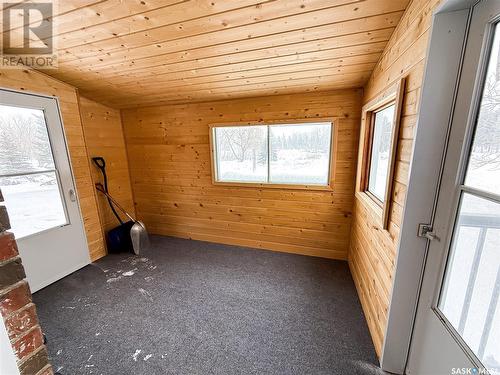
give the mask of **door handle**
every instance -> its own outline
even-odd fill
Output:
[[[435,234],[437,233],[430,231],[432,232],[428,232],[423,236],[426,238],[432,241],[434,240],[439,241],[440,241],[440,238]]]
[[[76,194],[74,190],[75,189],[69,189],[68,194],[69,192],[69,197],[72,202],[76,202],[77,199]]]
[[[433,241],[433,240],[440,241],[440,239],[433,230],[432,226],[428,224],[419,224],[418,229],[418,234],[417,232],[418,237],[422,237],[427,239]]]

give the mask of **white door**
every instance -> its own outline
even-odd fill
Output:
[[[90,262],[88,249],[70,164],[57,100],[53,98],[4,90],[0,90],[0,185],[11,222],[12,231],[16,237],[20,255],[26,271],[28,281],[32,292],[36,291],[82,267]]]
[[[437,237],[431,241],[426,263],[407,369],[408,374],[500,374],[500,306],[499,302],[500,278],[500,27],[497,23],[500,15],[500,0],[483,0],[474,6],[466,45],[463,65],[445,160],[434,220],[434,231]]]

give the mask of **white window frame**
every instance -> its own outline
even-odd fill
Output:
[[[332,118],[313,118],[309,119],[292,119],[258,122],[237,122],[209,124],[209,139],[211,159],[211,172],[213,185],[227,186],[246,187],[271,188],[309,190],[332,191],[335,171],[335,157],[337,137],[337,128]],[[291,126],[309,124],[315,123],[331,123],[330,155],[328,175],[328,184],[324,185],[310,184],[289,184],[266,182],[243,182],[219,181],[217,174],[217,160],[215,140],[215,129],[223,127],[232,127],[265,126],[269,127],[275,125],[287,125]],[[268,152],[269,150],[269,135],[268,137]],[[270,165],[268,160],[268,174]]]
[[[363,200],[370,209],[377,215],[380,227],[384,230],[388,229],[389,221],[389,215],[391,208],[391,201],[393,190],[393,180],[398,142],[399,131],[405,85],[405,80],[403,77],[379,95],[366,104],[362,110],[362,116],[358,160],[358,166],[356,186],[356,194],[359,199]],[[369,190],[369,184],[373,144],[374,122],[376,113],[392,105],[395,107],[391,135],[391,142],[389,150],[389,160],[384,193],[384,200],[382,201],[371,192]]]

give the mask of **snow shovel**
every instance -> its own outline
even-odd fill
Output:
[[[110,233],[115,230],[115,234],[118,238],[122,237],[122,233],[118,232],[126,232],[131,223],[131,226],[129,232],[130,239],[132,244],[133,252],[137,255],[139,255],[141,251],[148,248],[150,244],[148,235],[146,229],[145,225],[140,221],[136,220],[121,206],[115,201],[105,189],[103,185],[99,183],[96,183],[96,189],[107,197],[111,204],[115,206],[129,218],[131,222],[123,223],[118,227],[110,231]]]
[[[107,198],[108,203],[112,212],[120,224],[118,226],[107,231],[106,236],[106,242],[108,253],[119,253],[125,251],[133,251],[133,247],[130,234],[130,230],[134,224],[134,221],[130,221],[124,222],[116,210],[111,200]],[[106,170],[106,163],[103,157],[93,157],[92,160],[97,168],[102,172],[104,184],[101,186],[105,193],[109,193],[108,186],[108,180]]]

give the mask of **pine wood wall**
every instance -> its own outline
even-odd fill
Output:
[[[102,156],[105,160],[110,194],[131,214],[135,215],[125,143],[123,133],[120,111],[80,96],[80,108],[88,157]],[[119,224],[109,207],[108,203],[102,194],[97,194],[97,199],[102,231],[106,232]],[[103,182],[103,177],[99,170],[91,163],[91,174],[93,182]],[[123,214],[119,213],[124,221],[129,221]],[[103,251],[100,256],[107,255]]]
[[[413,0],[407,9],[383,53],[366,86],[363,102],[366,103],[402,77],[406,77],[406,86],[400,126],[395,172],[393,182],[392,208],[390,214],[388,231],[382,230],[369,207],[364,205],[362,200],[356,199],[354,205],[354,212],[349,255],[349,265],[360,297],[377,353],[380,357],[385,332],[397,247],[408,178],[409,163],[411,157],[415,127],[418,113],[419,98],[423,77],[426,54],[433,11],[441,0]]]
[[[400,226],[422,81],[432,12],[441,0],[413,0],[407,8],[366,85],[363,99],[360,90],[349,89],[336,91],[127,109],[122,111],[132,188],[138,216],[145,221],[150,232],[167,235],[341,259],[348,259],[377,352],[380,356],[383,342]],[[208,124],[216,122],[281,120],[306,117],[334,117],[339,128],[335,175],[335,192],[326,192],[213,186],[211,182],[208,137]],[[84,99],[80,113],[77,91],[72,87],[34,71],[2,70],[0,74],[0,86],[52,95],[59,97],[90,250],[91,258],[96,259],[105,254],[103,231],[112,225],[112,218],[102,205],[100,214],[93,186],[92,171],[89,161],[90,154],[102,154],[114,164],[112,188],[129,209],[133,210],[132,195],[126,182],[126,156],[118,149],[122,147],[118,112]],[[353,196],[361,106],[402,77],[406,77],[406,88],[398,147],[389,231],[381,230],[370,209]]]
[[[352,212],[356,158],[361,106],[361,90],[351,89],[329,92],[301,94],[139,108],[123,110],[122,115],[129,158],[131,178],[137,213],[152,233],[209,241],[340,259],[347,259],[347,254]],[[222,122],[259,121],[307,118],[333,117],[338,128],[334,192],[326,192],[262,188],[213,186],[211,179],[208,124]]]
[[[43,74],[32,70],[5,69],[0,71],[0,87],[58,97],[60,105],[67,142],[82,214],[91,258],[93,260],[97,259],[105,254],[105,247],[103,238],[95,193],[92,181],[88,155],[85,142],[78,101],[78,95],[75,88]]]

